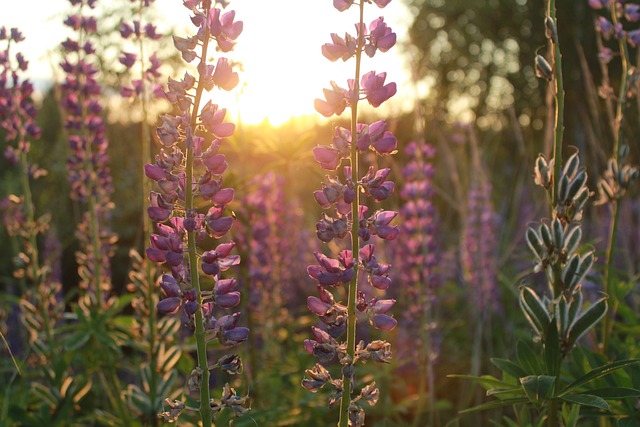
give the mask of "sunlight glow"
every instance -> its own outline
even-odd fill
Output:
[[[277,2],[262,0],[246,0],[233,5],[237,19],[244,21],[244,30],[231,57],[242,64],[241,83],[232,93],[224,94],[214,91],[210,95],[213,102],[228,109],[228,120],[241,120],[246,123],[255,124],[268,120],[272,125],[279,125],[293,117],[312,116],[323,119],[313,108],[314,99],[322,96],[322,89],[329,86],[332,79],[345,88],[346,80],[353,76],[352,61],[331,63],[321,55],[321,45],[330,41],[330,33],[335,32],[342,36],[347,32],[354,33],[355,15],[352,10],[341,13],[332,7],[332,0],[281,0]],[[27,38],[23,46],[30,64],[30,73],[35,80],[50,80],[57,64],[50,54],[66,36],[65,30],[59,23],[66,10],[64,3],[46,2],[46,7],[38,8],[36,19],[26,19],[20,7],[9,7],[0,20],[0,24],[20,27]],[[408,11],[400,0],[391,2],[384,10],[385,20],[398,35],[398,45],[386,53],[378,52],[373,59],[365,58],[363,62],[363,73],[371,70],[388,72],[388,81],[398,82],[398,94],[386,104],[395,110],[408,110],[413,106],[414,90],[400,45],[407,41],[407,24],[412,21]],[[160,31],[175,28],[177,35],[189,34],[189,14],[180,1],[170,0],[156,0],[156,9],[163,18],[157,22]],[[384,13],[375,7],[369,7],[365,19],[367,23]]]
[[[235,3],[236,19],[244,21],[244,30],[231,56],[242,64],[241,83],[232,93],[224,94],[214,91],[210,96],[213,102],[227,108],[229,112],[227,119],[257,125],[265,120],[274,125],[279,125],[294,117],[311,116],[323,119],[313,108],[314,99],[322,96],[322,89],[330,86],[330,81],[335,80],[341,87],[346,87],[346,81],[353,76],[352,60],[345,64],[341,61],[333,63],[324,58],[321,53],[321,45],[330,41],[330,33],[335,32],[343,36],[345,32],[354,33],[355,16],[352,10],[341,13],[332,7],[330,0],[281,0],[276,3],[262,0],[249,0]],[[387,53],[378,52],[374,58],[365,58],[363,72],[373,70],[387,72],[389,81],[397,81],[399,93],[390,101],[396,108],[408,109],[413,106],[413,90],[400,47],[396,46]],[[408,11],[400,1],[393,1],[384,10],[385,19],[398,35],[398,45],[407,40]],[[365,18],[367,23],[383,14],[376,7],[370,7]]]

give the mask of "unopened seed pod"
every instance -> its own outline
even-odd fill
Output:
[[[562,202],[568,199],[569,178],[565,175],[563,175],[560,180],[558,184],[558,202]]]
[[[532,251],[536,257],[540,260],[544,259],[545,255],[544,243],[541,238],[538,234],[533,228],[529,227],[526,233],[526,239],[529,246]]]
[[[593,252],[584,255],[580,258],[580,262],[576,271],[571,281],[567,286],[571,292],[576,288],[588,273],[592,266],[595,259]]]
[[[536,55],[535,61],[535,65],[536,75],[541,78],[543,78],[549,81],[553,80],[553,73],[552,69],[550,65],[544,57],[540,55]]]
[[[601,198],[605,199],[607,201],[611,201],[615,200],[615,193],[608,182],[604,180],[601,180],[598,184],[600,192]]]
[[[568,261],[563,270],[562,275],[562,279],[565,289],[570,289],[578,282],[574,282],[580,266],[580,258],[579,254],[574,254]]]
[[[567,190],[566,196],[567,200],[572,200],[576,197],[580,190],[586,183],[587,179],[587,175],[584,170],[580,170],[570,184]]]
[[[541,335],[549,323],[551,317],[544,305],[533,290],[525,286],[522,286],[519,300],[521,309],[532,327],[538,335]]]
[[[572,179],[578,171],[580,164],[579,156],[577,151],[569,157],[566,162],[562,172],[562,175],[566,176],[570,179]]]
[[[543,155],[539,155],[535,162],[534,175],[534,180],[535,184],[543,187],[548,188],[550,181],[549,167],[547,161]]]
[[[543,241],[549,252],[553,249],[553,241],[551,236],[551,232],[549,228],[546,224],[542,223],[540,227],[539,232],[539,234],[543,240]]]
[[[574,200],[574,204],[578,210],[582,210],[584,206],[590,195],[590,191],[587,187],[583,187],[576,196]]]
[[[567,255],[571,255],[577,248],[581,240],[582,235],[581,226],[575,226],[569,231],[565,237],[564,241],[565,245],[564,246],[564,250],[566,251]]]
[[[557,44],[558,42],[557,28],[555,22],[551,17],[547,16],[545,20],[545,30],[547,38],[548,38],[553,42],[551,43]]]
[[[559,249],[564,247],[564,228],[561,221],[557,218],[552,221],[551,226],[552,235],[554,244],[555,247]]]

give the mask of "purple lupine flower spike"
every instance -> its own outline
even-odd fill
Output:
[[[387,363],[390,352],[385,342],[375,351],[369,352],[363,341],[356,347],[356,316],[366,317],[373,328],[382,331],[393,330],[398,322],[388,312],[396,301],[379,299],[369,295],[390,288],[392,281],[389,275],[391,265],[376,258],[374,239],[393,240],[399,236],[399,228],[393,222],[398,213],[381,209],[371,209],[364,200],[365,196],[371,197],[373,203],[384,201],[394,192],[395,184],[389,179],[390,169],[370,166],[365,174],[361,169],[358,158],[365,153],[383,156],[397,152],[397,142],[384,119],[371,124],[357,123],[358,102],[366,99],[371,106],[377,107],[396,94],[396,83],[386,81],[387,73],[371,71],[360,76],[360,66],[363,53],[371,57],[378,51],[385,52],[395,44],[396,36],[380,16],[367,27],[362,20],[355,25],[356,35],[345,34],[344,38],[331,33],[331,42],[322,46],[322,54],[331,61],[355,59],[357,64],[354,78],[348,80],[346,86],[330,81],[330,88],[323,89],[324,98],[314,100],[315,109],[325,117],[342,114],[348,107],[352,112],[351,128],[336,127],[331,145],[314,147],[314,158],[326,171],[336,171],[343,165],[344,176],[328,176],[320,189],[314,191],[314,198],[325,211],[316,225],[316,234],[319,240],[339,247],[350,240],[350,248],[339,250],[336,257],[319,251],[314,252],[317,263],[309,266],[306,272],[317,282],[318,296],[310,296],[307,301],[307,308],[318,317],[323,329],[313,328],[314,339],[304,341],[305,350],[323,363],[337,360],[342,366],[342,380],[333,380],[328,371],[316,365],[315,369],[306,371],[311,378],[302,380],[302,386],[314,392],[328,383],[336,389],[329,398],[329,407],[340,401],[340,427],[364,424],[364,411],[358,402],[361,398],[374,405],[379,392],[374,382],[362,388],[358,396],[354,364],[359,360],[371,359]],[[347,307],[335,301],[331,292],[338,287],[345,287],[348,296]],[[358,273],[361,271],[367,274],[370,287],[366,292],[358,289]],[[356,3],[349,0],[333,0],[333,6],[342,13]],[[358,5],[361,18],[364,8],[370,1],[362,1]],[[379,0],[374,3],[382,9],[390,0]],[[378,356],[377,351],[384,348],[385,356]]]

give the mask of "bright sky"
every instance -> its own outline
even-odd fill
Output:
[[[241,77],[244,87],[242,94],[219,98],[214,94],[215,102],[228,109],[235,121],[239,104],[242,120],[248,123],[258,123],[267,118],[273,124],[280,124],[292,117],[307,115],[318,116],[313,107],[314,98],[322,97],[322,89],[330,86],[330,80],[335,80],[341,87],[346,87],[346,80],[353,75],[354,61],[332,63],[321,56],[321,45],[330,41],[330,33],[335,32],[342,36],[347,32],[354,33],[354,25],[357,19],[357,6],[342,13],[333,8],[331,0],[236,0],[231,2],[231,8],[236,10],[236,19],[244,21],[244,30],[237,43],[234,56],[245,65]],[[27,39],[21,43],[21,49],[30,62],[31,79],[51,79],[51,60],[49,53],[67,36],[61,22],[69,8],[67,0],[39,0],[37,5],[25,13],[24,4],[16,1],[4,6],[0,19],[0,26],[19,27]],[[406,60],[397,45],[387,53],[378,52],[372,60],[364,56],[363,71],[387,72],[387,82],[394,81],[398,83],[398,94],[386,104],[393,111],[412,107],[415,90],[406,68]],[[407,41],[407,26],[411,21],[408,10],[400,0],[393,0],[384,10],[371,5],[364,10],[367,24],[379,16],[384,16],[385,20],[398,35],[398,44]],[[191,35],[188,14],[180,0],[156,0],[156,6],[176,27],[184,29],[180,36]]]

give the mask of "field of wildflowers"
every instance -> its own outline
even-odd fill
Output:
[[[60,69],[55,83],[46,93],[36,93],[23,52],[21,28],[0,25],[0,174],[1,256],[0,261],[0,426],[157,426],[165,424],[212,426],[473,426],[640,427],[640,193],[637,189],[640,122],[640,3],[622,0],[512,1],[478,1],[475,10],[463,1],[404,0],[416,19],[410,28],[394,29],[384,15],[391,0],[325,0],[327,10],[351,17],[354,24],[344,35],[328,21],[326,43],[316,47],[318,60],[346,64],[353,71],[347,81],[328,80],[312,102],[319,116],[313,120],[293,119],[281,126],[246,124],[228,114],[224,94],[242,85],[242,59],[231,55],[247,24],[228,0],[183,0],[189,33],[164,34],[157,25],[153,0],[121,0],[122,7],[101,17],[100,0],[70,0],[64,24],[71,34],[54,53]],[[368,60],[401,48],[411,59],[414,84],[428,82],[432,89],[406,113],[383,108],[400,90],[384,69],[371,69]],[[399,43],[398,31],[409,31],[411,45]],[[509,13],[512,21],[494,19]]]

